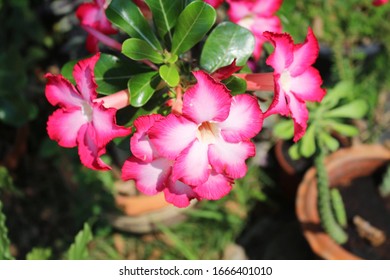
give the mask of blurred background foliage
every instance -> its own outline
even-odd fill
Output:
[[[69,248],[78,232],[84,228],[83,233],[76,238],[81,245],[92,239],[87,254],[73,245],[72,254],[79,252],[74,258],[113,259],[210,259],[233,258],[234,254],[228,252],[231,244],[238,243],[246,249],[246,255],[251,258],[313,258],[301,234],[293,213],[293,206],[274,182],[278,175],[274,171],[272,155],[267,154],[274,141],[265,131],[257,137],[258,156],[250,162],[249,174],[237,183],[229,196],[219,201],[202,201],[186,212],[186,220],[173,226],[161,224],[158,231],[142,235],[123,232],[113,228],[105,214],[119,211],[115,206],[113,195],[115,191],[114,184],[118,179],[115,173],[101,173],[88,170],[80,165],[76,150],[60,148],[48,138],[45,130],[47,118],[53,110],[48,104],[44,96],[44,73],[49,71],[55,73],[68,61],[87,55],[84,46],[86,34],[78,25],[73,12],[82,1],[50,0],[24,0],[10,1],[0,0],[0,198],[4,215],[0,219],[7,226],[11,247],[10,254],[2,257],[24,259],[67,258],[71,255]],[[289,32],[296,42],[303,42],[308,26],[312,27],[321,45],[320,56],[316,64],[324,79],[325,86],[331,88],[341,81],[352,81],[354,85],[350,99],[362,99],[369,105],[365,119],[355,124],[360,130],[359,141],[372,142],[388,136],[390,124],[389,112],[390,70],[390,4],[376,8],[371,5],[371,0],[328,1],[316,0],[285,0],[278,14],[282,20],[284,31]],[[119,165],[126,157],[109,147],[113,162]],[[0,240],[4,231],[0,225]],[[91,233],[84,223],[91,225]],[[270,53],[270,45],[265,48]]]

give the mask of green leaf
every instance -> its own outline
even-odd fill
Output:
[[[335,215],[336,220],[342,227],[346,228],[347,226],[347,216],[345,208],[342,197],[338,189],[336,188],[331,188],[330,190],[331,202],[332,208]]]
[[[307,158],[311,157],[315,152],[316,151],[315,134],[315,129],[312,125],[308,127],[305,134],[301,139],[300,152],[301,155]]]
[[[76,235],[74,243],[71,245],[67,254],[67,258],[70,260],[84,260],[89,258],[88,248],[87,247],[90,241],[92,241],[93,237],[90,227],[87,223],[85,223],[82,231],[81,231]]]
[[[280,121],[274,126],[273,133],[275,137],[286,140],[291,139],[293,138],[294,132],[294,127],[292,118],[287,120],[282,120]]]
[[[132,37],[144,40],[152,47],[157,50],[163,50],[157,38],[150,27],[147,21],[139,9],[136,4],[131,1],[127,0],[113,0],[106,11],[106,14],[108,18],[112,23]]]
[[[209,5],[205,3],[200,1],[196,1],[189,4],[183,11],[178,18],[174,32],[172,43],[172,53],[180,55],[185,52],[191,48],[203,38],[213,25],[216,19],[216,11]]]
[[[26,255],[26,259],[29,260],[47,260],[51,257],[52,253],[51,249],[49,248],[34,248]]]
[[[323,104],[329,108],[333,108],[340,100],[349,97],[353,92],[353,87],[354,89],[353,82],[351,81],[342,81],[338,83],[337,83],[335,87],[329,90],[328,91],[322,101],[321,104]]]
[[[178,85],[180,81],[180,76],[178,71],[175,65],[162,65],[159,69],[159,73],[161,77],[170,87],[174,87]]]
[[[340,144],[339,141],[326,132],[325,131],[321,131],[323,132],[320,132],[319,137],[320,138],[319,141],[320,143],[324,143],[329,150],[331,151],[335,151],[339,148]]]
[[[2,207],[3,207],[1,200],[0,201],[0,260],[10,260],[14,259],[11,254],[10,251],[10,242],[8,238],[8,230],[5,223],[6,219],[5,215],[2,211]]]
[[[299,143],[295,143],[289,148],[288,153],[291,158],[291,159],[296,160],[298,160],[301,156],[300,152],[299,152],[300,150],[301,142],[297,142]]]
[[[240,94],[245,92],[247,87],[247,84],[245,80],[237,77],[235,76],[231,76],[231,77],[222,81],[231,92],[232,95]]]
[[[61,75],[62,75],[73,84],[75,84],[75,80],[72,73],[73,73],[73,69],[75,65],[76,65],[79,60],[71,60],[64,64],[61,69]]]
[[[156,71],[145,73],[134,76],[129,80],[128,85],[129,92],[131,97],[130,104],[135,107],[140,107],[146,104],[156,90],[157,87],[160,81],[160,79]]]
[[[95,80],[98,86],[97,91],[100,94],[108,95],[119,91],[127,88],[127,83],[129,79],[134,75],[150,71],[150,69],[144,65],[134,61],[128,59],[124,57],[118,57],[113,55],[105,54],[101,53],[100,58],[96,64],[94,71],[95,76]],[[74,78],[72,74],[74,66],[79,60],[68,61],[61,69],[61,74],[72,83],[75,84]]]
[[[209,72],[213,72],[222,67],[231,64],[234,59],[237,59],[236,64],[239,65],[244,65],[253,52],[255,40],[251,32],[245,28],[230,22],[222,22],[211,32],[206,41],[201,54],[200,63],[201,67]]]
[[[172,35],[171,30],[175,25],[178,17],[182,10],[182,0],[172,0],[168,1],[160,0],[145,0],[151,11],[152,11],[154,23],[157,31],[160,36],[163,40],[167,34],[170,41],[172,41]]]
[[[150,71],[150,69],[144,65],[134,61],[124,58],[126,57],[120,58],[113,55],[101,54],[100,58],[95,67],[94,71],[95,75],[95,79],[98,86],[97,91],[98,93],[106,95],[114,93],[127,88],[127,83],[129,79],[134,75]]]
[[[368,107],[367,103],[365,101],[361,100],[355,100],[351,102],[324,113],[324,117],[341,118],[352,118],[357,119],[361,118],[367,113]]]
[[[334,130],[342,135],[347,136],[351,136],[349,137],[355,136],[359,134],[359,130],[354,126],[348,124],[340,123],[335,121],[333,122],[327,122],[328,125]]]
[[[163,61],[163,56],[149,45],[146,41],[139,39],[135,38],[132,38],[125,40],[122,46],[122,53],[129,57],[130,58],[136,60],[149,60],[154,63],[161,64]]]

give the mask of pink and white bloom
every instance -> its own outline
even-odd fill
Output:
[[[45,92],[47,100],[54,106],[60,106],[49,118],[47,125],[48,134],[51,139],[57,141],[60,146],[69,148],[78,146],[79,155],[82,163],[89,168],[97,170],[107,170],[111,168],[101,160],[100,156],[105,153],[105,145],[114,138],[125,136],[131,132],[130,129],[116,125],[115,116],[117,110],[113,108],[108,108],[104,107],[104,101],[96,102],[97,94],[96,90],[97,86],[94,76],[94,67],[100,56],[100,52],[90,58],[78,62],[73,69],[73,76],[76,82],[76,87],[61,75],[46,74],[47,82]]]
[[[282,4],[283,0],[227,0],[230,6],[228,11],[228,15],[231,21],[248,29],[252,32],[255,37],[255,47],[253,55],[256,61],[260,58],[263,44],[268,40],[263,36],[263,32],[268,31],[277,33],[281,32],[282,28],[280,20],[275,14]]]
[[[178,116],[173,114],[158,122],[150,129],[149,136],[152,143],[162,156],[174,161],[172,173],[173,180],[179,180],[188,185],[195,186],[194,190],[200,197],[208,199],[218,199],[230,191],[230,178],[236,179],[244,176],[247,170],[245,160],[255,154],[255,148],[250,139],[260,131],[262,126],[262,113],[255,97],[245,94],[232,97],[226,87],[221,83],[217,82],[205,72],[197,71],[193,73],[198,82],[184,93],[182,115]],[[215,182],[219,183],[213,187]]]
[[[319,71],[312,66],[318,57],[319,49],[318,41],[309,27],[305,42],[301,44],[295,44],[289,34],[278,34],[265,31],[264,36],[271,41],[275,48],[273,53],[268,58],[266,63],[274,68],[275,96],[269,108],[265,113],[265,117],[277,113],[286,116],[292,116],[294,123],[294,141],[298,141],[304,134],[307,128],[308,112],[305,101],[315,101],[320,102],[327,91],[321,88],[322,80]]]
[[[165,117],[159,115],[141,116],[134,122],[137,132],[132,136],[130,145],[133,155],[125,163],[122,169],[122,179],[126,180],[133,179],[141,192],[150,195],[163,191],[167,201],[179,207],[185,207],[189,205],[191,199],[203,199],[216,200],[228,194],[231,190],[234,179],[243,177],[247,170],[245,160],[255,155],[255,145],[249,140],[261,130],[263,118],[257,99],[249,94],[243,94],[232,97],[226,87],[204,72],[198,71],[193,73],[198,82],[184,93],[183,106],[181,115],[172,113]]]
[[[79,20],[82,27],[84,29],[88,32],[88,35],[86,43],[86,47],[89,52],[94,53],[99,52],[98,43],[100,41],[108,46],[121,51],[121,44],[120,44],[106,35],[116,34],[118,31],[112,27],[112,24],[108,20],[105,14],[105,10],[107,9],[108,5],[108,1],[104,0],[95,0],[89,3],[84,3],[79,6],[76,11],[76,15]]]
[[[385,4],[388,3],[389,0],[373,0],[372,3],[374,6],[380,6]]]
[[[154,114],[153,115],[141,116],[134,121],[134,125],[137,130],[131,138],[130,146],[133,156],[126,160],[122,169],[122,179],[127,180],[134,179],[138,190],[147,195],[154,195],[163,190],[166,200],[178,207],[185,207],[189,205],[191,199],[196,198],[200,199],[191,187],[178,180],[174,181],[171,176],[172,172],[173,161],[160,155],[151,142],[148,134],[151,127],[158,121],[164,119],[162,115]]]

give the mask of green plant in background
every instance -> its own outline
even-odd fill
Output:
[[[39,1],[29,0],[20,0],[18,1],[5,1],[0,7],[0,19],[2,32],[0,34],[0,121],[13,126],[20,126],[33,119],[37,116],[38,111],[36,105],[31,100],[31,96],[28,96],[29,73],[35,63],[41,60],[47,55],[45,51],[45,36],[43,27],[39,18],[32,7]]]
[[[367,104],[361,99],[356,99],[354,82],[346,81],[341,81],[334,88],[329,90],[321,103],[319,104],[312,103],[308,104],[309,114],[309,119],[307,131],[300,141],[291,146],[289,150],[290,155],[294,160],[303,157],[308,158],[314,156],[316,152],[323,146],[330,152],[337,150],[340,146],[340,141],[336,138],[337,134],[342,136],[351,137],[359,135],[359,131],[352,121],[363,118],[367,112],[368,108]],[[293,136],[292,121],[283,119],[275,125],[274,131],[274,135],[278,138],[286,140],[292,139]]]
[[[334,88],[329,90],[326,95],[321,104],[311,104],[308,106],[310,114],[307,131],[300,142],[296,143],[290,147],[289,152],[290,156],[294,159],[314,157],[314,161],[317,172],[318,204],[318,208],[322,224],[326,232],[338,243],[345,243],[348,237],[342,228],[346,226],[346,215],[341,196],[337,189],[330,190],[327,175],[324,164],[325,155],[336,150],[340,147],[340,143],[336,135],[350,137],[357,136],[359,132],[358,128],[352,124],[352,121],[360,119],[364,117],[368,111],[368,107],[365,101],[361,99],[356,99],[356,93],[354,85],[351,81],[341,81]],[[276,137],[287,140],[293,138],[293,132],[290,128],[290,120],[281,120],[275,127],[274,133]]]

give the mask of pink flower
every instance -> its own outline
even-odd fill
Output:
[[[264,36],[271,41],[275,48],[274,52],[268,57],[266,63],[274,68],[275,93],[274,98],[269,108],[265,113],[265,117],[277,113],[286,116],[291,115],[294,122],[294,141],[298,141],[304,134],[307,126],[308,114],[305,101],[315,101],[320,102],[325,95],[326,91],[320,87],[322,83],[322,79],[318,71],[312,65],[318,57],[319,47],[317,40],[309,27],[305,42],[301,44],[295,44],[289,34],[277,34],[265,31]]]
[[[217,8],[225,1],[223,0],[205,0],[203,1],[207,3],[216,9]]]
[[[57,141],[60,146],[69,148],[78,146],[79,155],[82,163],[89,168],[99,170],[107,170],[111,168],[101,160],[100,156],[105,153],[105,145],[114,138],[129,135],[130,129],[122,127],[116,125],[115,119],[116,109],[112,108],[105,108],[102,101],[99,102],[95,101],[97,94],[96,90],[97,86],[94,77],[94,67],[100,56],[100,52],[90,58],[81,61],[76,64],[73,70],[73,75],[76,81],[76,87],[72,84],[61,75],[46,74],[47,82],[45,92],[47,100],[54,106],[60,106],[49,118],[47,125],[48,134],[51,139]]]
[[[252,32],[255,37],[255,47],[253,55],[257,61],[260,57],[263,44],[268,40],[263,36],[263,32],[268,31],[278,33],[282,30],[280,19],[273,14],[279,9],[282,4],[283,0],[227,0],[230,6],[228,11],[228,15],[231,21],[248,29]]]
[[[385,4],[388,3],[388,0],[373,0],[372,3],[374,6],[380,6]]]
[[[222,174],[234,179],[244,176],[246,172],[245,160],[254,155],[255,149],[249,139],[253,137],[260,131],[262,124],[262,114],[256,99],[252,96],[245,94],[232,97],[226,87],[212,78],[208,74],[197,70],[194,74],[198,82],[184,93],[182,115],[178,116],[171,114],[164,119],[158,122],[150,129],[149,136],[153,144],[162,156],[174,161],[172,174],[173,180],[180,180],[186,184],[197,187],[193,189],[202,197],[210,199],[216,199],[220,198],[213,189],[209,189],[210,180],[218,180],[221,187],[226,189],[219,191],[225,195],[230,187],[225,176],[218,176]]]
[[[131,139],[130,145],[133,156],[126,160],[122,169],[122,179],[127,180],[134,179],[139,192],[149,195],[154,195],[159,192],[163,191],[167,201],[178,207],[185,207],[189,205],[191,199],[196,198],[200,199],[191,187],[178,180],[172,181],[172,166],[174,161],[162,157],[152,144],[149,138],[149,130],[156,122],[165,118],[162,115],[154,114],[147,116],[141,116],[134,121],[134,125],[137,130],[134,134]]]
[[[118,31],[113,28],[111,24],[108,20],[105,14],[105,11],[108,6],[106,0],[94,0],[94,3],[84,3],[79,6],[76,12],[76,16],[80,21],[81,25],[88,33],[86,44],[87,50],[92,53],[95,53],[99,51],[98,44],[99,41],[111,47],[120,51],[121,49],[121,44],[120,44],[106,35],[116,34]]]
[[[184,93],[182,115],[176,115],[172,113],[165,117],[158,115],[144,116],[137,119],[134,124],[137,129],[131,140],[131,150],[133,154],[125,163],[122,169],[122,176],[124,180],[134,179],[137,187],[141,192],[152,195],[164,190],[166,200],[179,207],[187,207],[191,199],[219,199],[229,193],[232,187],[233,179],[243,177],[247,170],[245,160],[255,154],[255,145],[249,140],[261,130],[263,117],[256,98],[247,94],[239,95],[232,97],[226,87],[202,71],[195,71],[194,75],[198,82]]]

